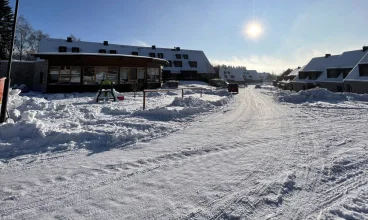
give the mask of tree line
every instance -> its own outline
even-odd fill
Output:
[[[13,55],[12,59],[21,60],[32,60],[36,59],[31,55],[39,52],[39,44],[42,38],[48,38],[49,34],[46,33],[41,30],[34,29],[32,26],[22,14],[17,19],[15,38],[14,44]],[[11,44],[12,30],[14,22],[14,14],[9,4],[9,0],[1,0],[0,3],[0,60],[7,60],[9,57],[11,48]],[[75,41],[79,41],[81,40],[72,34],[68,37],[70,37]]]

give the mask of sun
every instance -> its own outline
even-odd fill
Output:
[[[261,23],[254,21],[248,23],[244,26],[244,30],[243,31],[246,37],[253,39],[257,39],[262,35],[263,31],[263,29]]]

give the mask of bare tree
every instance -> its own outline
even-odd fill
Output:
[[[16,33],[14,45],[15,45],[15,57],[18,57],[20,61],[21,60],[25,58],[30,51],[31,45],[31,40],[33,32],[33,29],[30,23],[22,16],[20,16],[17,21]]]
[[[138,82],[136,84],[135,82],[132,86],[132,89],[134,93],[134,99],[136,97],[136,93],[142,88],[143,84],[144,83],[140,82],[142,83]]]
[[[37,30],[33,32],[30,37],[30,49],[32,53],[40,52],[39,51],[39,44],[42,38],[48,38],[49,36],[49,35],[40,30]]]
[[[72,34],[69,35],[69,36],[72,40],[73,41],[79,41],[82,39],[78,38]]]

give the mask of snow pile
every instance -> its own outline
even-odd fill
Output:
[[[183,98],[175,97],[171,104],[166,107],[158,107],[151,109],[147,110],[143,110],[137,111],[132,114],[133,116],[145,118],[151,120],[155,120],[168,121],[177,118],[177,119],[190,116],[201,113],[205,112],[209,112],[213,111],[217,107],[223,106],[229,103],[231,96],[214,101],[203,100],[199,98],[189,96]]]
[[[326,89],[320,88],[315,88],[313,89],[307,90],[303,90],[297,93],[294,92],[277,90],[276,93],[276,97],[275,95],[276,100],[281,102],[296,103],[294,104],[307,102],[326,101],[332,102],[354,101],[368,101],[368,94],[363,94],[341,93],[334,93]]]
[[[85,149],[93,152],[122,146],[163,136],[184,127],[179,123],[191,118],[195,114],[213,111],[217,108],[227,104],[232,96],[219,96],[215,94],[204,95],[200,99],[199,94],[187,95],[183,99],[170,94],[155,92],[149,93],[146,102],[146,110],[142,110],[142,97],[134,97],[132,93],[125,93],[125,101],[113,102],[95,102],[95,93],[77,94],[46,94],[28,93],[26,97],[19,95],[19,90],[12,90],[8,107],[10,118],[7,123],[0,125],[0,158],[9,159],[26,154],[35,154],[54,151]]]

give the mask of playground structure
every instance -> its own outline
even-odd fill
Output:
[[[98,94],[96,98],[96,102],[98,103],[99,101],[112,100],[115,102],[117,99],[113,86],[113,82],[111,80],[103,79],[100,84],[100,88]]]

